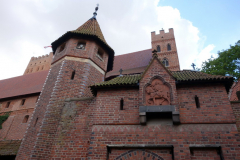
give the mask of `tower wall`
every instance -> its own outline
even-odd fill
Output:
[[[49,70],[51,66],[52,56],[53,58],[53,54],[52,52],[47,55],[45,55],[37,57],[33,57],[31,58],[27,67],[23,75],[37,72],[45,70]]]
[[[160,30],[160,34],[156,34],[155,32],[151,32],[152,47],[153,51],[154,49],[157,50],[157,46],[160,46],[161,50],[161,51],[157,53],[159,58],[161,59],[161,61],[165,58],[168,60],[169,64],[168,69],[170,69],[172,71],[179,71],[180,69],[179,61],[178,56],[176,44],[174,34],[174,32],[172,28],[170,28],[168,33],[165,33],[164,30]],[[167,45],[170,44],[171,48],[170,52],[167,48]]]
[[[75,50],[74,39],[68,40],[64,49],[60,52],[56,51],[50,71],[38,101],[29,126],[26,133],[21,146],[18,154],[17,159],[48,159],[51,154],[51,149],[53,145],[54,140],[57,136],[57,132],[59,129],[59,124],[61,124],[62,114],[63,109],[64,111],[65,101],[68,98],[82,98],[93,97],[90,89],[88,86],[104,81],[105,72],[102,68],[107,68],[107,64],[102,64],[107,62],[108,57],[105,57],[99,64],[96,59],[91,57],[96,56],[95,48],[98,48],[97,44],[91,41],[91,45],[87,43],[90,47],[83,51],[84,50],[78,52],[73,50]],[[107,56],[105,51],[103,51],[104,55],[102,57]],[[82,52],[86,55],[81,55]],[[81,124],[84,126],[84,122]],[[75,74],[73,75],[73,70]]]

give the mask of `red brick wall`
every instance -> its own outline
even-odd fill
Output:
[[[35,106],[36,105],[36,101],[38,97],[38,96],[36,93],[35,95],[23,96],[19,98],[14,98],[2,101],[1,103],[1,107],[0,114],[4,114],[7,112],[11,111],[10,115],[7,120],[3,123],[2,128],[1,130],[0,128],[0,140],[7,139],[7,140],[16,139],[22,139],[24,135],[28,125]],[[29,118],[27,123],[23,123],[23,120],[26,115],[29,115]],[[7,102],[11,102],[9,107],[7,109],[6,106]],[[25,101],[24,105],[21,105],[21,103],[24,98],[25,100]]]
[[[53,59],[53,63],[54,63],[60,59],[64,56],[68,56],[84,58],[89,58],[101,68],[105,71],[106,71],[108,62],[108,56],[106,52],[99,46],[93,41],[88,40],[84,40],[85,43],[86,41],[86,46],[85,50],[81,50],[76,48],[79,41],[78,39],[71,39],[66,42],[66,44],[65,48],[63,51],[59,52],[60,48],[59,46],[57,50],[56,49],[55,55]],[[96,55],[98,50],[99,47],[103,52],[103,61],[99,59]]]
[[[180,118],[181,123],[235,123],[235,119],[233,113],[225,88],[223,84],[199,84],[193,85],[187,84],[185,85],[178,85],[177,90],[179,104]],[[200,108],[196,107],[195,99],[195,95],[199,96]]]
[[[55,138],[58,128],[59,123],[61,123],[61,113],[64,106],[64,101],[66,98],[79,97],[93,97],[89,87],[87,86],[103,81],[104,75],[101,73],[90,64],[88,63],[71,60],[64,60],[54,65],[53,66],[46,81],[46,85],[44,88],[40,97],[38,106],[37,106],[27,134],[26,133],[25,139],[26,139],[20,149],[17,159],[27,158],[30,154],[37,159],[39,158],[48,159],[51,154],[52,143]],[[75,72],[75,76],[73,80],[71,79],[71,75],[74,68]],[[37,117],[39,117],[38,124],[36,127],[33,127]],[[46,103],[43,108],[37,107],[44,103]],[[42,124],[40,129],[38,127],[39,123]],[[37,147],[33,148],[34,146],[34,142]],[[30,150],[28,152],[25,150]]]
[[[57,79],[61,65],[61,63],[58,63],[51,67],[51,68],[46,79],[44,86],[37,103],[30,122],[30,126],[28,127],[23,139],[22,143],[19,149],[16,159],[22,160],[23,159],[29,159],[31,154],[31,152],[34,148],[34,146],[37,136],[38,132],[40,129],[45,113],[47,109],[48,104],[52,94],[55,83],[57,80]],[[36,125],[35,126],[36,120],[38,117],[38,121]]]
[[[175,159],[191,159],[191,155],[189,145],[200,144],[204,144],[221,145],[222,147],[223,155],[225,159],[240,159],[240,150],[238,145],[240,144],[238,140],[239,136],[234,124],[184,124],[179,126],[163,125],[146,126],[136,125],[94,125],[92,129],[90,145],[88,151],[90,159],[106,159],[106,151],[107,153],[106,145],[115,144],[151,144],[168,145],[170,144],[174,146],[174,153]],[[114,158],[121,155],[124,151],[117,152],[113,151],[113,156],[110,152],[110,157]],[[159,153],[155,151],[157,150],[145,149],[154,153],[158,153],[158,155],[164,157],[167,153]],[[207,150],[206,154],[216,156],[212,154],[212,149]]]
[[[236,121],[236,125],[240,135],[240,101],[236,102],[231,102],[231,104],[233,111]]]

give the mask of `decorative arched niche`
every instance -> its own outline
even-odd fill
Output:
[[[166,105],[170,105],[172,100],[172,91],[171,87],[169,83],[165,82],[163,78],[159,76],[156,76],[152,78],[149,83],[146,84],[144,88],[144,101],[146,106],[153,106]]]

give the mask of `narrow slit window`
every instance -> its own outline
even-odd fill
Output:
[[[171,51],[171,45],[169,43],[167,46],[167,50],[170,51]]]
[[[34,125],[34,127],[35,127],[38,121],[38,119],[37,117]]]
[[[27,99],[22,99],[21,104],[22,105],[24,105],[26,100]]]
[[[161,49],[159,45],[157,47],[157,52],[161,52]]]
[[[75,76],[75,69],[72,73],[71,78],[71,80],[73,80]]]
[[[195,99],[196,107],[199,108],[200,108],[200,106],[199,99],[197,95],[195,95]]]
[[[6,107],[7,108],[9,108],[11,102],[7,102]]]
[[[123,110],[124,102],[123,98],[121,98],[120,103],[120,110]]]
[[[29,119],[29,115],[26,115],[23,120],[22,123],[27,123],[28,119]]]

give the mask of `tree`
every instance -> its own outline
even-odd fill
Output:
[[[224,50],[223,50],[220,52],[218,52],[218,58],[212,59],[214,58],[211,58],[206,61],[202,63],[202,67],[201,71],[209,74],[218,75],[229,76],[233,76],[236,80],[240,78],[240,39],[234,46],[230,46],[230,49]]]

